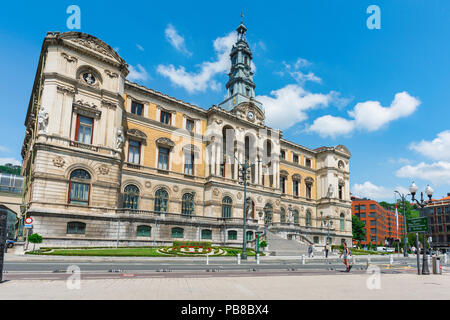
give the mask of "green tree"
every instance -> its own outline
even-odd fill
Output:
[[[43,239],[44,238],[40,235],[36,233],[34,234],[33,234],[28,237],[28,241],[31,243],[33,243],[33,251],[35,251],[35,244],[38,244],[42,243]]]
[[[358,216],[352,215],[352,229],[353,239],[356,240],[360,241],[365,239],[366,235],[365,231],[365,227],[364,223],[357,217]]]

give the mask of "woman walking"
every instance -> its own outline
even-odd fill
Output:
[[[346,272],[350,272],[350,271],[352,267],[349,263],[349,259],[350,251],[347,246],[346,242],[344,240],[343,245],[343,250],[340,255],[340,259],[343,254],[344,258],[343,256],[343,262],[346,266],[347,269]]]

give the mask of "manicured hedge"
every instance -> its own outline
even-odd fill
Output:
[[[209,242],[191,241],[173,241],[173,246],[176,247],[185,246],[190,247],[188,246],[205,247],[211,247],[213,243]]]

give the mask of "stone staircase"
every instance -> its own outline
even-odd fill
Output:
[[[267,231],[267,235],[266,239],[268,246],[268,251],[271,255],[280,256],[299,256],[303,254],[307,255],[308,249],[308,245],[295,240],[284,239],[273,232]]]

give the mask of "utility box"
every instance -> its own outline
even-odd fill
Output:
[[[432,258],[433,274],[442,274],[442,271],[440,262],[440,258],[438,257],[434,257]]]

